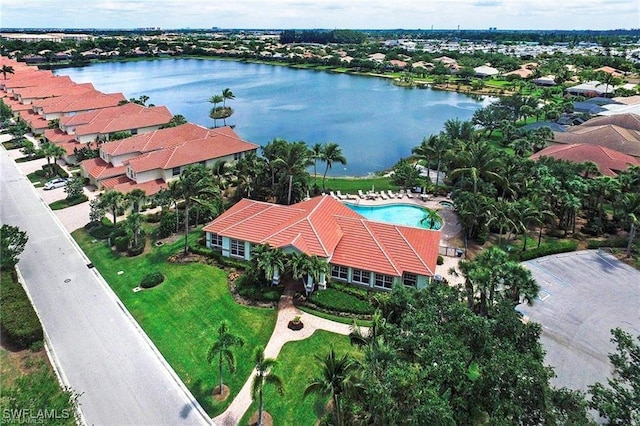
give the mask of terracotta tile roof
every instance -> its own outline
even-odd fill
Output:
[[[129,160],[130,167],[137,173],[150,170],[159,169],[167,170],[172,168],[201,162],[257,149],[257,145],[243,141],[230,127],[208,130],[204,138],[195,140],[188,140],[179,145],[152,151]]]
[[[79,93],[70,93],[64,96],[59,96],[36,101],[33,103],[35,108],[42,108],[42,111],[46,114],[60,113],[63,114],[75,112],[79,113],[97,109],[117,106],[119,102],[126,99],[122,93],[106,94],[96,90],[86,90]]]
[[[626,129],[619,126],[608,124],[610,125],[590,126],[575,126],[571,128],[566,132],[554,132],[554,141],[559,143],[568,144],[585,144],[601,146],[636,157],[640,157],[640,131],[630,129]]]
[[[63,81],[61,80],[56,80],[57,76],[55,76],[49,71],[39,71],[36,73],[28,73],[18,76],[14,79],[8,80],[4,84],[5,89],[9,89],[13,92],[16,88],[30,87],[49,84],[47,82],[54,81]],[[62,80],[69,80],[71,79],[67,76]]]
[[[173,116],[165,106],[151,107],[146,107],[133,103],[128,103],[124,105],[99,109],[98,110],[85,113],[81,113],[71,117],[65,117],[61,118],[61,125],[63,120],[65,126],[75,126],[75,132],[77,136],[96,134],[107,134],[115,132],[124,131],[162,125],[168,123]]]
[[[182,142],[205,138],[209,130],[204,127],[191,123],[187,123],[182,125],[140,134],[123,139],[110,142],[101,146],[101,150],[110,155],[115,156],[133,153],[145,153],[182,144]]]
[[[603,175],[615,177],[621,171],[626,169],[632,165],[640,165],[640,159],[636,158],[602,146],[582,144],[574,144],[570,145],[554,145],[546,148],[531,156],[531,159],[536,160],[544,156],[578,163],[591,162],[595,163],[598,167],[598,169]]]
[[[630,130],[640,131],[640,115],[630,113],[624,114],[618,114],[607,116],[595,117],[587,121],[580,125],[589,127],[607,125],[614,125]]]
[[[102,181],[102,186],[106,189],[112,189],[124,194],[128,193],[135,189],[140,189],[144,191],[147,196],[154,195],[162,189],[166,189],[167,185],[162,179],[158,179],[138,184],[125,176],[120,176]]]
[[[203,231],[258,244],[266,243],[279,248],[291,246],[310,255],[316,255],[326,258],[332,263],[399,277],[404,271],[432,277],[435,271],[441,232],[369,221],[330,196],[321,196],[290,206],[285,206],[243,199],[205,227]]]
[[[49,141],[55,143],[71,142],[76,143],[75,137],[64,132],[59,129],[47,129],[44,133],[45,138]]]
[[[69,141],[69,140],[65,141],[60,141],[54,142],[55,144],[60,146],[64,148],[67,156],[70,156],[75,154],[75,149],[79,149],[83,146],[74,140]]]
[[[37,98],[41,99],[55,96],[59,96],[73,90],[75,86],[79,86],[85,90],[87,90],[87,85],[79,85],[75,83],[67,77],[67,78],[56,77],[55,79],[46,80],[43,84],[36,86],[32,86],[20,88],[16,88],[14,91],[14,95],[22,98],[23,99],[30,99]],[[86,83],[92,87],[91,83]]]
[[[81,162],[80,167],[90,176],[96,180],[102,180],[115,177],[126,174],[126,166],[121,166],[115,167],[111,164],[106,162],[100,158],[94,158],[92,159],[88,159]]]

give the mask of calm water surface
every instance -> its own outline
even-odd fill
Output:
[[[370,220],[384,222],[394,224],[430,229],[441,229],[441,223],[437,223],[431,228],[431,220],[425,219],[427,215],[424,208],[406,204],[392,204],[380,206],[368,206],[356,205],[345,203],[349,208]]]
[[[208,117],[212,105],[207,101],[213,94],[220,94],[224,88],[230,88],[237,98],[227,102],[236,111],[226,123],[235,125],[236,132],[244,139],[260,145],[265,145],[276,137],[292,141],[304,141],[310,146],[315,143],[334,142],[339,144],[348,162],[347,166],[335,165],[328,175],[347,175],[360,176],[390,168],[401,158],[409,156],[412,147],[419,145],[424,137],[442,130],[443,123],[448,119],[458,118],[466,120],[471,118],[475,110],[487,104],[490,100],[477,101],[467,95],[426,89],[406,89],[395,86],[386,79],[293,69],[287,67],[214,60],[182,59],[93,64],[83,68],[68,68],[57,70],[56,74],[69,76],[77,83],[92,82],[97,89],[105,93],[122,92],[128,98],[149,95],[149,103],[166,106],[174,114],[182,114],[188,121],[209,127],[213,127],[213,120]],[[318,164],[319,170],[325,166]]]

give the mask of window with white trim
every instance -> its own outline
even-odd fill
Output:
[[[348,280],[348,268],[344,266],[336,265],[332,265],[331,268],[331,277],[334,278],[341,280]]]
[[[362,270],[358,269],[353,269],[352,278],[352,282],[364,284],[369,284],[370,282],[371,275],[369,271]]]
[[[403,283],[405,286],[416,287],[417,287],[417,275],[415,274],[405,272],[404,274],[403,272]]]
[[[218,235],[219,234],[212,233],[211,236],[211,247],[216,248],[222,248],[223,241],[222,236]]]
[[[230,249],[231,255],[235,256],[242,257],[244,258],[245,254],[245,246],[244,241],[232,239],[230,241]]]
[[[172,176],[175,176],[180,175],[180,167],[174,167],[172,170]]]
[[[391,289],[393,285],[393,276],[382,274],[375,273],[375,277],[374,286],[387,289]]]

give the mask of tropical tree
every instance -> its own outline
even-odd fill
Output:
[[[211,346],[207,354],[207,362],[212,363],[216,357],[218,362],[219,382],[218,394],[221,395],[223,386],[223,364],[226,363],[228,368],[231,373],[235,372],[236,365],[235,356],[232,350],[232,348],[237,346],[240,347],[244,345],[244,339],[229,332],[229,325],[227,321],[223,320],[220,324],[218,330],[218,338]]]
[[[66,199],[71,200],[79,197],[83,195],[84,181],[82,177],[78,176],[74,176],[68,180],[64,188],[65,193],[67,194]]]
[[[310,158],[312,159],[314,167],[314,182],[317,177],[317,161],[323,159],[324,152],[324,148],[323,144],[319,143],[316,143],[311,147],[310,152]]]
[[[331,169],[334,163],[338,163],[343,165],[347,165],[347,160],[344,156],[341,149],[337,143],[326,143],[324,146],[324,150],[322,158],[326,165],[325,171],[323,177],[323,190],[325,190],[325,182],[327,173],[329,169]]]
[[[440,209],[432,209],[424,208],[425,215],[420,221],[421,224],[424,224],[425,220],[429,225],[429,229],[433,229],[442,225],[443,221],[442,217],[440,213]]]
[[[252,259],[259,270],[263,272],[265,279],[271,283],[274,283],[284,271],[287,257],[281,250],[271,247],[267,244],[261,244],[253,248],[252,255]]]
[[[144,203],[146,199],[146,195],[145,191],[139,188],[135,188],[130,192],[126,194],[124,198],[131,203],[131,208],[132,212],[137,213],[140,211],[140,206]]]
[[[122,207],[123,199],[124,199],[123,194],[117,191],[113,190],[108,190],[104,192],[100,198],[100,205],[106,209],[111,212],[113,219],[113,224],[115,227],[117,220],[117,216],[119,211]]]
[[[277,361],[274,359],[265,357],[264,351],[264,347],[257,347],[255,354],[255,368],[256,374],[253,379],[251,387],[251,393],[254,400],[258,399],[258,417],[257,426],[263,426],[263,389],[265,384],[274,386],[280,395],[284,395],[284,389],[282,379],[271,371],[277,365]]]
[[[222,95],[215,95],[210,98],[209,97],[209,102],[213,104],[214,105],[211,110],[210,112],[210,116],[214,121],[214,128],[218,127],[217,126],[217,119],[221,118],[219,115],[217,105],[222,102],[224,101],[224,99]]]
[[[0,231],[0,253],[3,253],[0,257],[0,270],[10,271],[18,262],[20,254],[22,253],[28,240],[27,232],[19,230],[19,227],[5,224],[2,224]]]
[[[53,174],[53,169],[51,166],[51,160],[55,161],[63,156],[66,152],[64,148],[54,143],[48,142],[43,145],[42,148],[43,152],[47,159],[47,175],[52,176]]]
[[[478,193],[478,183],[482,181],[489,182],[493,182],[504,185],[506,181],[499,172],[502,167],[502,161],[493,148],[492,150],[486,141],[476,143],[464,144],[460,147],[462,148],[450,153],[455,157],[452,162],[456,167],[448,173],[448,178],[454,181],[458,181],[458,184],[464,186],[466,182],[471,182],[474,195]]]
[[[129,232],[132,237],[133,247],[139,247],[138,241],[140,236],[143,220],[143,218],[141,214],[137,212],[133,212],[127,216],[126,221],[127,228]]]
[[[358,365],[346,353],[340,357],[336,356],[334,349],[331,347],[330,351],[324,359],[316,354],[316,358],[321,364],[321,371],[320,375],[313,378],[311,382],[305,389],[303,395],[303,399],[312,394],[319,395],[325,397],[331,397],[333,403],[334,425],[339,426],[343,424],[341,409],[341,398],[346,393],[354,393],[358,386]]]
[[[8,74],[14,74],[15,72],[14,68],[12,66],[8,65],[4,64],[0,70],[0,71],[3,75],[3,77],[6,81],[7,75]]]
[[[230,108],[227,109],[226,104],[226,100],[230,100],[235,99],[235,95],[233,93],[229,88],[225,88],[222,92],[223,102],[223,109],[228,112],[226,113],[229,114],[223,117],[224,124],[226,127],[226,118],[227,118],[232,115],[232,109]]]
[[[629,224],[628,243],[627,241],[626,256],[627,258],[631,257],[631,254],[633,242],[637,229],[638,224],[640,224],[640,193],[627,193],[622,197],[621,206],[625,221]]]
[[[187,166],[178,179],[177,189],[181,197],[184,201],[184,255],[188,254],[189,211],[194,203],[206,204],[205,197],[215,195],[218,189],[213,186],[210,174],[206,168],[200,164]]]

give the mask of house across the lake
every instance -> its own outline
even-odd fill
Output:
[[[380,290],[390,290],[395,283],[418,288],[424,288],[435,275],[441,231],[372,221],[368,220],[330,196],[322,195],[288,206],[243,199],[203,228],[207,246],[221,251],[223,256],[249,260],[252,255],[252,246],[267,244],[286,253],[299,252],[322,259],[330,264],[330,279]],[[325,288],[327,277],[321,276],[317,284],[320,289]]]

